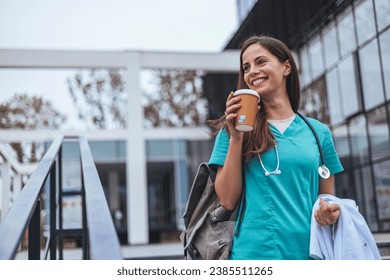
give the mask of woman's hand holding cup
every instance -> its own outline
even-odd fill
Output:
[[[226,119],[230,134],[234,137],[232,133],[245,132],[252,131],[254,126],[257,112],[259,109],[259,105],[260,97],[256,91],[248,89],[241,89],[234,92],[230,92],[226,105],[226,112],[225,110]],[[236,135],[240,135],[242,138],[242,133]]]
[[[238,111],[241,107],[240,100],[241,102],[241,97],[239,96],[234,96],[234,92],[232,91],[231,91],[228,97],[226,105],[226,110],[225,112],[226,120],[230,136],[232,138],[242,139],[243,137],[243,133],[235,129],[236,124],[236,120],[238,116]]]

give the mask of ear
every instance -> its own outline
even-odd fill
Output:
[[[286,76],[286,77],[290,74],[292,69],[290,60],[286,60],[284,64],[285,68],[284,72],[284,76]]]

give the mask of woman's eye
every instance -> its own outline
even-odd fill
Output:
[[[246,65],[244,67],[243,65],[243,70],[244,72],[248,72],[250,69],[250,67]]]
[[[261,65],[265,63],[267,61],[263,60],[258,60],[257,63],[259,65]]]

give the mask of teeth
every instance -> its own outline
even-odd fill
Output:
[[[267,79],[265,78],[259,78],[261,79],[257,79],[252,82],[253,85],[255,86],[265,81]]]

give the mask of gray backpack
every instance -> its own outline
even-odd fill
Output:
[[[241,222],[243,209],[245,202],[245,195],[241,195],[241,199],[234,211],[229,211],[222,207],[215,192],[214,184],[216,172],[209,167],[208,163],[203,162],[199,165],[198,170],[192,185],[183,216],[184,220],[185,230],[181,233],[180,238],[184,248],[184,258],[190,260],[220,260],[229,259],[230,253],[232,247],[234,235],[238,235],[239,223],[235,228],[237,213],[240,213],[239,222]],[[243,171],[243,179],[244,177],[244,169]]]

